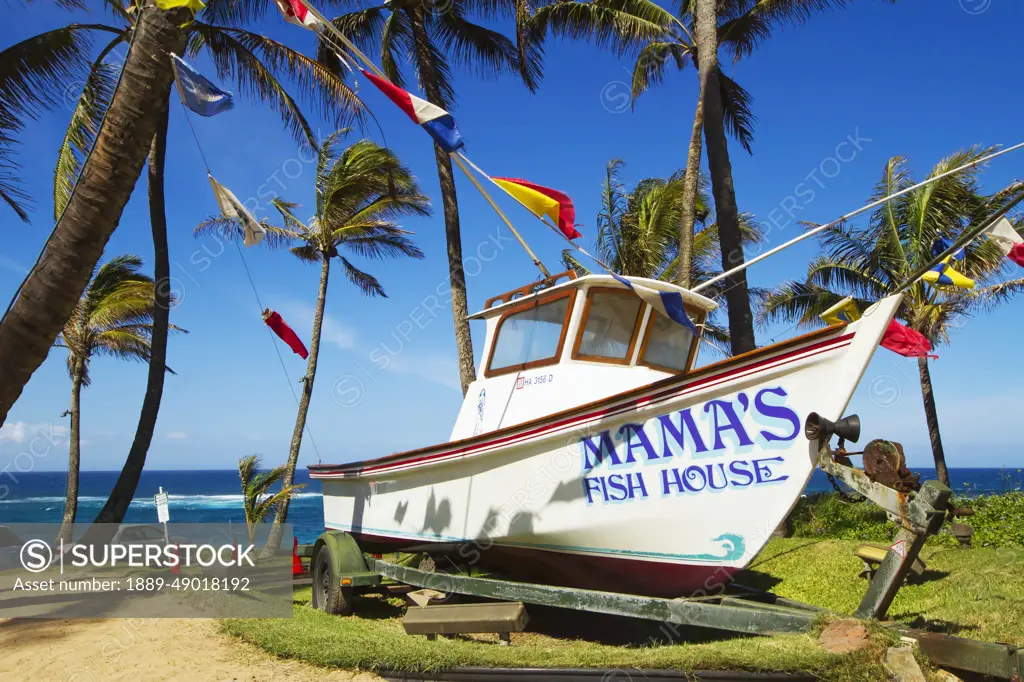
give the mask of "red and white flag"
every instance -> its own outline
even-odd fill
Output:
[[[1003,217],[994,225],[983,233],[999,247],[1007,257],[1024,268],[1024,237],[1018,234],[1009,220]]]
[[[321,27],[321,22],[310,12],[302,0],[275,0],[275,2],[287,21],[311,30],[318,31]]]

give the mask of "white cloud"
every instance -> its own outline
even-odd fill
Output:
[[[435,383],[454,389],[461,390],[461,384],[457,362],[455,357],[446,355],[415,355],[406,353],[393,356],[386,356],[389,362],[384,369],[398,373],[414,375]]]
[[[187,434],[184,432],[168,432],[165,436],[169,439],[176,440],[181,440],[187,438]]]
[[[282,315],[293,329],[308,347],[314,318],[315,308],[305,303],[296,301],[287,301],[282,304]],[[349,350],[355,347],[355,333],[352,328],[325,314],[323,320],[321,335],[322,341],[330,343],[344,350]]]
[[[37,438],[41,438],[55,444],[67,440],[68,428],[62,425],[47,423],[32,424],[19,421],[5,423],[0,429],[0,442],[11,442],[17,444],[22,444]]]

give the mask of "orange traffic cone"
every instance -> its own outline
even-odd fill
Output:
[[[297,553],[298,545],[297,537],[294,537],[293,552],[293,577],[302,575],[304,572],[301,560]]]
[[[170,573],[174,575],[178,575],[181,573],[180,558],[179,561],[170,567]],[[172,544],[170,547],[172,555],[178,558],[177,546]]]

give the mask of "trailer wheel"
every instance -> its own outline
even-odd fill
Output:
[[[335,576],[329,547],[323,546],[313,559],[312,574],[312,607],[329,614],[346,616],[351,614],[354,594],[352,588],[342,587],[339,583],[339,577]]]

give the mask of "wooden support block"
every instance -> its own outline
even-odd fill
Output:
[[[916,661],[912,649],[901,647],[899,648],[889,648],[886,653],[885,666],[898,682],[927,682],[927,681]]]
[[[409,607],[402,623],[407,634],[422,634],[429,635],[440,634],[497,633],[505,635],[512,632],[520,632],[525,628],[528,618],[524,604],[520,602],[487,603]]]
[[[863,560],[867,568],[869,566],[874,567],[881,563],[889,550],[888,546],[881,544],[869,543],[865,543],[858,546],[855,551],[855,555]],[[910,572],[917,576],[922,575],[927,568],[925,563],[921,559],[916,559],[911,567]]]

